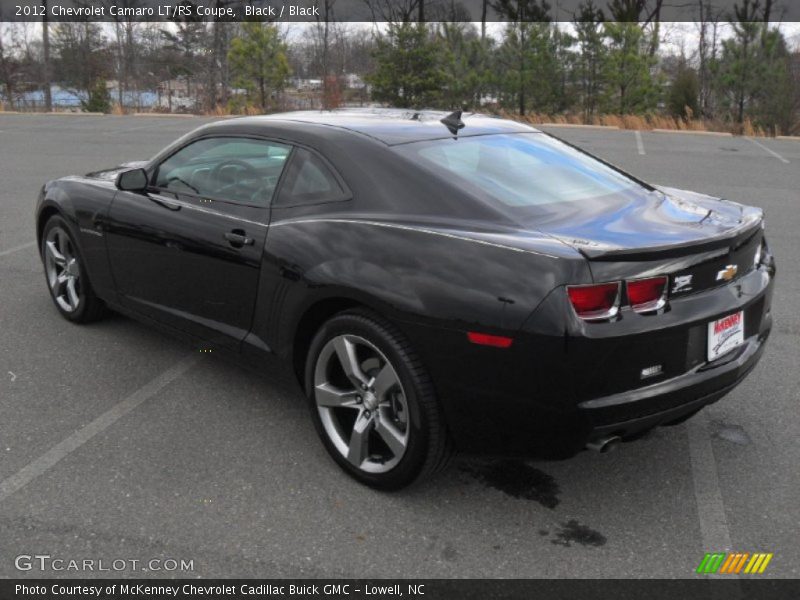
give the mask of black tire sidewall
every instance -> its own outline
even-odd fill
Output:
[[[397,343],[392,333],[380,322],[362,314],[344,313],[335,317],[323,325],[311,343],[306,363],[305,378],[305,387],[313,422],[322,441],[331,456],[339,466],[361,482],[378,489],[391,490],[407,486],[418,477],[426,461],[429,445],[428,418],[418,396],[427,391],[421,388],[427,384],[415,375],[405,351]],[[327,342],[334,337],[343,334],[348,334],[360,336],[375,345],[391,363],[396,371],[404,389],[409,412],[409,442],[403,457],[395,467],[386,473],[367,473],[352,465],[333,444],[323,426],[316,404],[314,393],[314,372],[319,355]]]

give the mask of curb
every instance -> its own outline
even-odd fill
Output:
[[[800,136],[776,136],[775,139],[780,140],[791,141],[800,142]]]
[[[733,137],[733,135],[729,132],[704,131],[690,130],[682,130],[660,129],[653,129],[652,132],[657,133],[668,133],[685,134],[702,135],[724,137]]]
[[[105,116],[105,113],[99,112],[61,112],[51,111],[53,112],[37,113],[29,113],[32,114],[41,114],[49,116]]]
[[[34,112],[12,111],[0,111],[0,116],[5,115],[41,116],[106,116],[105,113],[97,112],[58,112],[54,111],[50,112]]]
[[[183,114],[161,113],[149,113],[137,112],[132,114],[132,116],[137,117],[145,117],[168,118],[193,118],[197,115],[191,114]]]
[[[528,123],[534,127],[556,127],[573,128],[594,129],[617,130],[621,129],[617,126],[596,125],[580,124],[556,123],[540,123],[536,124],[532,123]]]

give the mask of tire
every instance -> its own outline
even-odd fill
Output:
[[[444,468],[452,455],[452,447],[434,389],[426,370],[406,339],[395,327],[373,313],[363,310],[353,310],[336,315],[322,326],[312,341],[306,361],[305,384],[313,421],[321,440],[334,461],[346,472],[360,482],[377,489],[396,490],[431,476]]]
[[[88,323],[100,319],[104,313],[104,303],[94,294],[85,268],[85,264],[79,248],[63,218],[59,216],[53,216],[46,223],[43,231],[40,251],[43,261],[46,280],[51,297],[59,313],[66,319],[75,323]]]

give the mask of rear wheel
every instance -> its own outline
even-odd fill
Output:
[[[84,323],[96,320],[102,316],[104,307],[102,301],[94,295],[79,250],[62,217],[54,216],[48,220],[43,231],[41,252],[43,258],[46,279],[50,293],[56,307],[63,317],[73,322]]]
[[[314,423],[327,450],[342,468],[362,483],[381,489],[399,489],[442,468],[451,454],[447,434],[432,385],[421,363],[403,336],[390,324],[370,313],[358,311],[340,314],[326,323],[312,341],[306,366],[306,382]]]

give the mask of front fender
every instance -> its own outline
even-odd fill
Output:
[[[102,221],[106,215],[116,191],[111,182],[77,177],[68,177],[50,182],[43,188],[37,206],[37,239],[40,245],[45,222],[51,215],[57,212],[65,221],[83,259],[83,265],[96,295],[104,299],[110,299],[115,293],[107,256]]]

